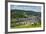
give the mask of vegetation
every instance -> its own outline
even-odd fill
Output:
[[[41,27],[41,20],[39,19],[38,23],[30,24],[18,24],[18,25],[15,23],[23,22],[25,21],[17,21],[16,18],[27,18],[35,16],[35,17],[39,16],[37,17],[41,17],[41,13],[40,12],[30,11],[18,10],[14,9],[16,10],[11,10],[11,28],[30,28]]]

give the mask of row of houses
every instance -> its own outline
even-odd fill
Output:
[[[38,22],[40,19],[40,17],[32,17],[28,18],[16,18],[16,20],[19,21],[15,24],[31,24],[38,23]]]

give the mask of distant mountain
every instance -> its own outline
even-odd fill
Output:
[[[13,12],[17,14],[21,14],[19,15],[24,14],[24,12],[28,15],[39,16],[41,16],[41,12],[30,11],[20,10],[14,9],[16,10],[11,10],[11,12]]]

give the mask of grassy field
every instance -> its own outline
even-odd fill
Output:
[[[21,25],[15,27],[17,28],[29,28],[40,27],[41,26],[40,23],[38,24],[31,24]]]
[[[16,26],[16,28],[32,28],[41,27],[40,23],[37,24],[37,23],[33,24],[29,24],[23,25]]]
[[[39,23],[37,24],[32,24],[20,25],[16,26],[14,23],[14,27],[10,27],[13,28],[32,28],[41,27],[41,24]]]
[[[19,24],[17,25],[15,20],[14,19],[12,24],[11,22],[11,28],[32,28],[41,27],[41,22],[39,21],[38,23],[30,24]]]

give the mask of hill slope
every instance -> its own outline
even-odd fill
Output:
[[[11,10],[11,15],[17,17],[21,17],[19,18],[23,17],[22,18],[27,16],[24,15],[31,16],[37,16],[41,17],[41,12],[30,11],[20,10],[14,9],[16,10]]]

